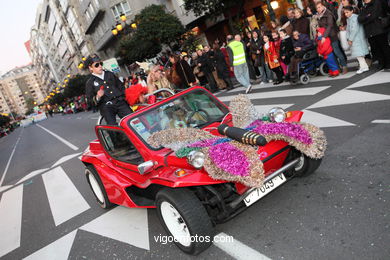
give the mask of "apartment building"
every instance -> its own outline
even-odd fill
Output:
[[[11,70],[0,77],[0,113],[6,113],[15,112],[20,115],[25,114],[33,105],[42,103],[46,94],[42,89],[40,83],[37,72],[31,64],[26,66],[16,68]]]

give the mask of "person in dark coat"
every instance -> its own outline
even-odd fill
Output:
[[[305,17],[303,12],[301,9],[297,8],[296,7],[294,14],[295,14],[295,18],[292,23],[293,29],[294,31],[298,31],[300,33],[310,35],[310,20],[306,17]]]
[[[310,40],[309,36],[305,34],[301,34],[297,31],[293,31],[293,44],[295,53],[291,60],[289,68],[290,80],[294,81],[299,75],[297,75],[299,61],[300,63],[305,53],[310,50],[314,49],[314,45],[312,40]]]
[[[250,56],[252,60],[255,67],[257,67],[260,73],[261,80],[261,84],[264,84],[269,82],[272,81],[273,77],[271,69],[268,66],[265,62],[263,46],[264,43],[262,39],[260,39],[258,31],[253,31],[253,36],[250,43],[249,50]]]
[[[250,80],[254,81],[257,79],[256,76],[255,68],[252,60],[250,56],[250,49],[252,38],[252,32],[248,31],[246,34],[246,36],[243,40],[243,43],[245,47],[245,51],[247,63],[249,73],[250,77]]]
[[[172,69],[176,72],[180,79],[181,83],[176,86],[179,89],[185,89],[193,85],[196,81],[196,79],[191,68],[187,62],[179,57],[179,56],[172,54],[169,57],[169,59],[172,64]]]
[[[370,45],[372,54],[374,59],[377,59],[379,63],[378,68],[381,69],[390,69],[390,49],[389,44],[387,39],[387,35],[389,27],[382,24],[382,19],[388,16],[385,10],[386,10],[382,0],[364,0],[365,4],[360,13],[358,17],[358,22],[362,24],[364,28],[365,34],[367,38]]]
[[[230,90],[234,88],[230,77],[230,73],[228,65],[226,64],[226,60],[224,55],[222,51],[221,52],[220,47],[218,43],[214,43],[213,47],[214,53],[215,66],[216,68],[217,74],[220,79],[223,79],[227,86],[226,90]]]
[[[103,70],[102,66],[103,64],[100,58],[96,55],[91,55],[85,60],[86,68],[87,66],[92,74],[86,83],[86,95],[98,108],[108,125],[116,125],[116,115],[122,118],[133,112],[125,100],[125,89],[123,83],[112,72]]]
[[[207,80],[209,89],[211,92],[215,92],[219,89],[217,89],[217,85],[213,76],[212,72],[214,69],[211,61],[208,54],[203,52],[202,50],[198,50],[197,52],[198,56],[197,65],[200,69],[200,70],[205,76]]]
[[[287,65],[289,65],[292,57],[293,57],[295,53],[292,39],[291,38],[284,29],[281,29],[279,32],[280,38],[282,39],[280,47],[280,57],[283,62]]]
[[[337,58],[340,66],[342,67],[343,74],[348,73],[347,65],[346,56],[343,50],[341,49],[340,44],[338,37],[338,28],[336,23],[337,15],[336,15],[326,8],[323,2],[316,2],[316,9],[318,13],[318,26],[326,29],[322,39],[322,44],[328,36],[330,38],[333,51]]]

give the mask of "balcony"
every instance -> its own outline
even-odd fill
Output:
[[[101,19],[102,19],[105,13],[105,10],[101,9],[99,9],[92,18],[89,24],[88,23],[86,29],[85,34],[90,34],[93,30],[93,29],[99,21]]]

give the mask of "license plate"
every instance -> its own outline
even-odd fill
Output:
[[[255,202],[260,199],[279,186],[286,181],[286,179],[283,173],[281,173],[262,185],[261,187],[257,188],[250,193],[244,200],[244,203],[248,206],[252,205]]]

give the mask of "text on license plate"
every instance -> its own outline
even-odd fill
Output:
[[[286,179],[283,173],[281,173],[262,185],[262,186],[253,190],[244,200],[246,206],[249,206],[258,200],[263,197],[276,188],[286,181]]]

